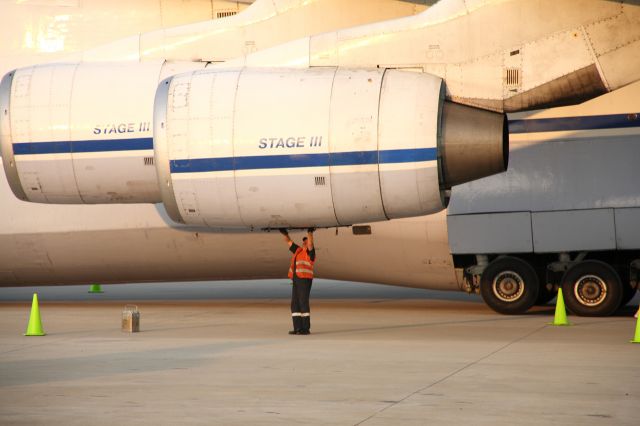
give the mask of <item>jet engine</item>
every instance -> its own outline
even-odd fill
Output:
[[[60,204],[75,204],[160,202],[160,197],[153,157],[152,121],[154,96],[159,81],[172,74],[203,67],[205,63],[173,63],[157,61],[141,63],[128,62],[116,63],[69,63],[32,66],[12,71],[5,76],[0,84],[0,142],[4,166],[11,189],[18,198],[27,201]]]
[[[505,171],[508,157],[507,121],[505,115],[445,101],[443,80],[427,73],[384,69],[347,69],[335,67],[300,69],[201,69],[204,65],[181,65],[192,71],[175,75],[178,66],[160,62],[140,64],[57,64],[24,68],[7,74],[0,85],[0,144],[8,182],[17,197],[27,201],[56,204],[141,203],[163,203],[170,217],[180,223],[215,228],[329,227],[430,214],[446,207],[451,186]],[[173,75],[159,83],[159,77]]]
[[[171,77],[161,82],[156,93],[154,112],[154,152],[162,200],[171,218],[177,222],[206,227],[241,227],[264,228],[349,225],[359,223],[430,214],[446,208],[450,187],[506,170],[508,155],[508,133],[505,115],[444,101],[444,81],[430,74],[389,69],[345,69],[333,68],[202,70]]]

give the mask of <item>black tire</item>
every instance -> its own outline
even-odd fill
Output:
[[[623,287],[619,276],[613,268],[604,262],[593,260],[587,260],[575,264],[566,271],[562,279],[562,288],[566,304],[570,311],[579,316],[608,316],[615,312],[621,304],[623,295]]]
[[[486,304],[495,311],[504,314],[522,314],[532,307],[538,298],[539,288],[539,281],[535,270],[526,262],[516,257],[505,256],[492,261],[483,272],[480,285],[480,292]]]

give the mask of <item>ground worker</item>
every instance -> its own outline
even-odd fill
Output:
[[[315,261],[315,252],[313,240],[314,228],[308,228],[307,237],[303,237],[303,243],[301,247],[294,243],[290,238],[286,229],[279,229],[288,245],[290,251],[293,253],[288,273],[288,277],[292,280],[291,312],[293,324],[293,330],[289,331],[289,334],[302,335],[306,335],[310,334],[310,313],[309,298],[314,274],[313,269]]]

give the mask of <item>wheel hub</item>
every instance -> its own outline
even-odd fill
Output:
[[[513,271],[503,271],[496,275],[492,284],[493,294],[499,299],[505,302],[512,302],[521,298],[524,292],[524,281],[520,275]]]
[[[574,286],[574,294],[577,300],[582,304],[586,306],[597,306],[604,302],[606,298],[608,289],[605,281],[601,278],[595,275],[585,275],[577,280]]]

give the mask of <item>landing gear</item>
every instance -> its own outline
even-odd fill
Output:
[[[540,306],[545,306],[549,302],[556,297],[557,293],[555,286],[551,283],[548,282],[547,276],[547,272],[546,268],[542,267],[538,267],[536,270],[538,276],[539,284],[539,289],[538,296],[536,300],[535,305]]]
[[[618,268],[617,270],[618,274],[622,281],[623,291],[622,302],[621,300],[620,308],[626,306],[633,298],[637,291],[636,285],[635,281],[632,286],[630,269],[624,268]]]
[[[621,280],[617,272],[610,266],[603,262],[595,260],[586,260],[574,264],[565,272],[561,283],[567,307],[574,313],[581,316],[606,316],[612,314],[621,305],[624,290]]]
[[[581,316],[608,316],[627,304],[640,290],[640,259],[637,251],[622,251],[607,253],[598,252],[593,254],[586,252],[573,253],[508,255],[498,255],[490,263],[491,255],[476,254],[474,259],[467,255],[454,260],[464,265],[463,276],[468,291],[480,293],[486,304],[497,312],[505,314],[522,314],[534,305],[545,305],[555,298],[558,287],[562,288],[566,306],[573,314]]]
[[[630,285],[625,283],[624,285],[623,283],[623,295],[620,307],[622,308],[623,307],[627,305],[634,297],[637,291],[638,290],[634,288]]]
[[[495,311],[505,314],[521,314],[525,312],[535,304],[539,293],[539,281],[535,270],[527,262],[515,257],[506,256],[498,258],[490,263],[483,272],[480,284],[480,292],[485,302]]]
[[[556,297],[557,293],[552,285],[546,284],[548,285],[541,285],[540,287],[538,296],[535,305],[542,306],[547,305],[550,301]],[[551,289],[548,288],[551,287]]]

